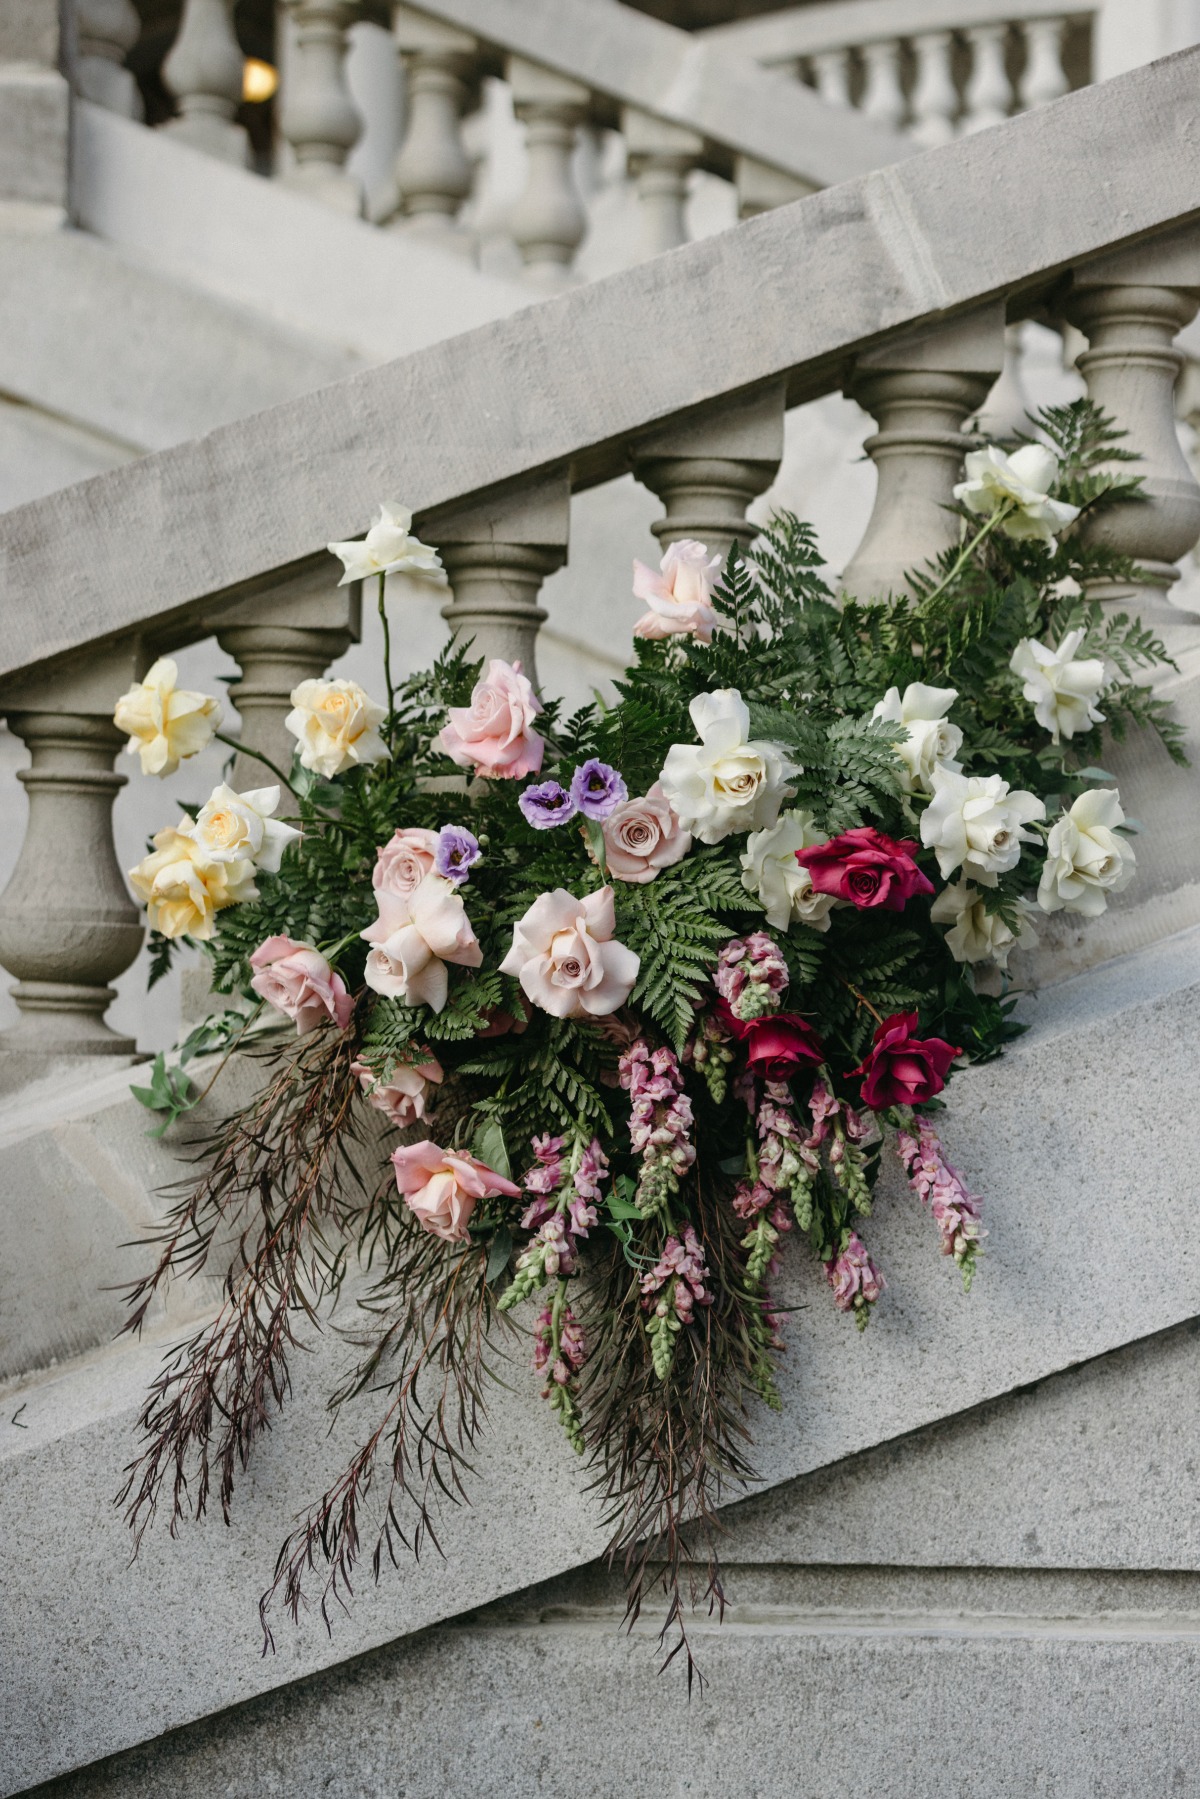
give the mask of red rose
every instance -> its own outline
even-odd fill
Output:
[[[895,841],[871,827],[861,827],[838,835],[825,843],[795,852],[798,863],[808,869],[815,892],[833,895],[861,909],[879,908],[900,912],[913,895],[933,893],[933,885],[912,860],[918,846],[914,840]]]
[[[824,1050],[820,1039],[811,1024],[801,1016],[782,1012],[770,1013],[748,1020],[738,1019],[723,1000],[717,1007],[718,1021],[746,1051],[748,1071],[768,1081],[787,1081],[799,1063],[817,1066],[824,1060]]]
[[[861,1098],[866,1107],[878,1111],[896,1105],[916,1105],[930,1099],[943,1089],[951,1063],[962,1051],[939,1038],[920,1039],[914,1035],[919,1016],[915,1011],[890,1016],[876,1029],[872,1049],[861,1065],[850,1073],[862,1076]]]

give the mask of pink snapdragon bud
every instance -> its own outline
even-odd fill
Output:
[[[788,986],[789,976],[786,960],[773,940],[763,932],[755,932],[742,939],[731,939],[720,951],[713,984],[736,1018],[745,1021],[778,1009],[781,995]]]
[[[844,1312],[854,1312],[860,1329],[865,1328],[870,1308],[881,1295],[885,1284],[882,1276],[871,1260],[861,1239],[852,1231],[839,1255],[835,1259],[824,1264],[825,1273],[833,1292],[835,1307]]]
[[[928,1205],[938,1227],[944,1255],[951,1256],[962,1271],[964,1286],[969,1288],[974,1272],[980,1242],[987,1233],[981,1226],[981,1199],[969,1191],[957,1170],[946,1160],[938,1133],[929,1121],[923,1118],[916,1121],[916,1133],[906,1130],[897,1132],[897,1148],[911,1185],[921,1200]]]

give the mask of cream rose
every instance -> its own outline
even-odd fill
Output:
[[[425,1051],[425,1059],[421,1062],[397,1065],[384,1081],[363,1061],[355,1060],[350,1071],[358,1077],[362,1092],[369,1105],[385,1114],[396,1128],[405,1129],[425,1116],[427,1097],[430,1086],[442,1084],[445,1071],[432,1055]]]
[[[1054,532],[1075,520],[1080,509],[1049,497],[1049,491],[1057,479],[1060,464],[1053,452],[1040,444],[1026,444],[1009,456],[993,445],[965,455],[965,481],[953,487],[953,494],[968,511],[984,517],[1008,509],[998,528],[1012,539],[1039,541],[1052,551],[1056,546]]]
[[[266,939],[252,954],[249,965],[256,971],[249,985],[259,996],[296,1023],[297,1035],[307,1034],[329,1018],[342,1031],[349,1025],[353,1012],[353,1001],[339,975],[332,968],[326,957],[314,947],[281,934]]]
[[[910,683],[901,697],[898,688],[890,688],[871,714],[873,719],[906,726],[907,738],[895,746],[895,754],[904,766],[903,785],[908,792],[931,793],[933,769],[942,766],[958,772],[962,765],[954,760],[963,740],[962,731],[945,716],[958,696],[957,690],[937,688],[921,683]]]
[[[766,828],[776,823],[783,800],[791,795],[785,782],[795,769],[775,743],[749,741],[749,712],[737,689],[723,689],[697,696],[690,704],[690,715],[701,742],[699,747],[676,744],[668,752],[660,777],[660,786],[683,826],[704,842],[713,845],[732,833]]]
[[[682,828],[659,783],[654,783],[644,798],[623,800],[602,822],[602,831],[608,872],[617,879],[632,884],[644,884],[654,879],[660,870],[681,860],[691,847],[691,834]]]
[[[330,779],[350,768],[386,759],[390,753],[377,732],[386,715],[385,709],[373,702],[357,682],[341,678],[332,680],[309,679],[299,684],[290,696],[293,709],[285,719],[285,728],[297,739],[302,767]]]
[[[401,571],[440,586],[446,585],[447,577],[438,552],[411,534],[412,512],[395,502],[385,502],[380,505],[379,515],[362,540],[330,542],[327,549],[344,563],[344,573],[339,586],[382,574],[387,575]]]
[[[170,940],[186,935],[204,941],[212,937],[216,911],[257,897],[253,863],[247,858],[216,860],[195,840],[193,821],[185,814],[181,826],[164,829],[153,838],[154,850],[129,872],[130,885],[146,906],[150,928]]]
[[[1026,791],[1011,791],[1001,776],[969,776],[941,767],[935,769],[932,778],[933,797],[921,818],[921,838],[926,847],[934,849],[943,879],[961,867],[965,876],[984,886],[995,887],[998,875],[1017,866],[1023,842],[1037,841],[1036,834],[1025,829],[1027,823],[1045,818],[1044,802]]]
[[[1090,917],[1098,916],[1106,910],[1108,893],[1122,891],[1134,877],[1136,857],[1133,848],[1116,830],[1126,820],[1117,791],[1097,788],[1080,795],[1069,810],[1057,820],[1048,833],[1046,859],[1037,894],[1038,905],[1049,914],[1063,909]]]
[[[556,1017],[607,1016],[620,1008],[628,998],[638,977],[639,956],[614,939],[615,913],[613,889],[608,886],[578,899],[562,888],[540,896],[514,928],[512,947],[501,964],[502,971],[518,978],[526,996],[536,1006]]]
[[[966,880],[961,880],[939,893],[932,906],[930,916],[935,923],[951,925],[946,937],[946,943],[956,961],[971,964],[990,959],[1002,969],[1006,968],[1010,951],[1035,934],[1027,918],[1023,918],[1022,929],[1015,935],[999,914],[987,912],[983,898],[976,887]]]
[[[386,891],[402,897],[413,893],[427,875],[433,872],[439,834],[430,830],[411,827],[397,830],[389,841],[378,849],[376,865],[372,872],[372,883],[376,893]]]
[[[365,983],[384,996],[399,998],[412,1005],[425,1004],[438,1013],[445,1007],[448,990],[447,963],[478,968],[483,956],[460,897],[450,881],[431,873],[408,896],[382,890],[376,894],[380,917],[359,935],[374,946],[367,957]]]
[[[522,1189],[464,1150],[444,1150],[429,1140],[398,1148],[391,1157],[398,1190],[425,1230],[444,1240],[454,1242],[468,1240],[470,1219],[479,1199],[495,1195],[518,1197]]]
[[[721,568],[721,556],[709,557],[706,545],[686,538],[670,545],[661,560],[659,573],[635,558],[633,586],[634,596],[648,605],[650,610],[633,626],[633,637],[658,641],[674,635],[687,635],[706,645],[711,642],[718,615],[711,604],[711,595]]]
[[[131,687],[117,702],[113,717],[117,729],[129,733],[127,753],[140,755],[142,773],[168,777],[176,771],[181,760],[193,756],[206,747],[221,723],[222,709],[216,698],[179,688],[177,663],[165,656],[155,661],[142,682]]]
[[[774,826],[749,836],[741,861],[743,886],[761,900],[768,923],[783,931],[794,921],[823,932],[829,929],[829,914],[836,902],[833,894],[814,892],[810,871],[796,861],[796,852],[827,841],[827,834],[815,828],[813,814],[805,809],[784,813]]]
[[[300,831],[272,817],[279,803],[281,790],[278,785],[239,794],[223,783],[216,788],[200,811],[189,833],[212,860],[222,862],[248,858],[258,868],[271,873],[278,872],[283,853],[289,843],[299,838]]]
[[[1074,659],[1086,633],[1080,628],[1067,634],[1055,651],[1033,639],[1020,639],[1012,654],[1009,667],[1023,682],[1023,697],[1033,705],[1035,718],[1051,735],[1054,744],[1105,720],[1095,703],[1105,683],[1105,667],[1101,658]]]

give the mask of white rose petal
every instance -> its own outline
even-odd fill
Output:
[[[998,875],[1017,866],[1023,842],[1036,842],[1036,834],[1022,827],[1045,816],[1044,802],[1022,790],[1011,792],[1001,776],[969,776],[944,768],[936,768],[932,777],[933,797],[921,820],[921,838],[926,847],[934,849],[944,880],[961,866],[964,876],[988,887],[996,886]]]
[[[829,929],[829,914],[836,900],[833,895],[814,892],[809,870],[796,862],[796,851],[827,841],[827,835],[815,828],[811,811],[785,812],[774,826],[751,835],[741,858],[743,886],[760,899],[768,922],[776,929],[785,930],[791,922],[801,922],[820,932]]]
[[[1047,913],[1065,910],[1091,917],[1098,916],[1106,910],[1108,893],[1122,891],[1134,877],[1136,859],[1132,846],[1116,830],[1126,820],[1116,790],[1095,788],[1079,796],[1070,809],[1057,820],[1048,833],[1046,859],[1037,894],[1038,904]]]
[[[411,535],[412,512],[393,502],[383,502],[378,517],[363,540],[329,542],[327,549],[343,561],[345,572],[338,586],[375,576],[401,571],[439,585],[446,585],[447,577],[437,551]]]
[[[940,765],[956,771],[962,766],[954,759],[963,741],[962,731],[944,716],[958,696],[956,689],[934,687],[921,683],[910,683],[902,697],[896,687],[890,688],[871,714],[873,720],[902,724],[907,728],[907,739],[895,746],[895,753],[904,766],[903,784],[908,792],[930,793],[933,770]]]
[[[230,862],[238,858],[249,858],[255,866],[267,872],[277,873],[286,846],[301,835],[298,830],[272,817],[279,803],[281,790],[278,785],[239,794],[223,783],[216,788],[200,811],[189,833],[214,862]]]
[[[749,712],[737,689],[724,689],[696,696],[689,709],[701,746],[673,745],[668,753],[658,780],[683,828],[710,845],[735,832],[762,829],[775,824],[783,801],[792,795],[786,781],[795,770],[778,745],[749,740]]]
[[[1059,467],[1056,455],[1043,445],[1027,444],[1008,456],[994,445],[966,454],[965,463],[966,480],[953,488],[954,496],[972,513],[986,517],[1005,507],[1011,508],[998,528],[1013,539],[1040,541],[1052,550],[1056,547],[1054,532],[1075,520],[1080,509],[1049,497],[1049,491],[1057,478]]]
[[[386,715],[385,709],[372,701],[358,683],[346,679],[324,680],[310,679],[301,683],[290,696],[293,708],[284,721],[286,729],[298,739],[301,766],[330,779],[347,769],[385,759],[390,753],[377,732]]]
[[[1023,680],[1023,697],[1033,705],[1036,720],[1051,733],[1054,744],[1105,720],[1094,704],[1105,682],[1105,668],[1102,659],[1074,659],[1085,634],[1082,628],[1068,633],[1055,651],[1033,639],[1020,639],[1011,656],[1010,669]]]
[[[997,913],[988,913],[979,890],[964,879],[940,892],[932,905],[930,915],[933,922],[952,925],[946,936],[947,945],[956,961],[970,964],[991,959],[1002,969],[1006,968],[1011,950],[1035,934],[1027,918],[1023,918],[1021,930],[1015,934]]]

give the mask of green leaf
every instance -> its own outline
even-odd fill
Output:
[[[475,1133],[472,1149],[477,1158],[506,1179],[511,1179],[511,1166],[502,1126],[496,1117],[492,1116],[487,1118]]]
[[[485,1279],[488,1285],[493,1284],[507,1268],[513,1250],[513,1238],[511,1230],[507,1224],[503,1222],[497,1229],[490,1245],[487,1260]]]

